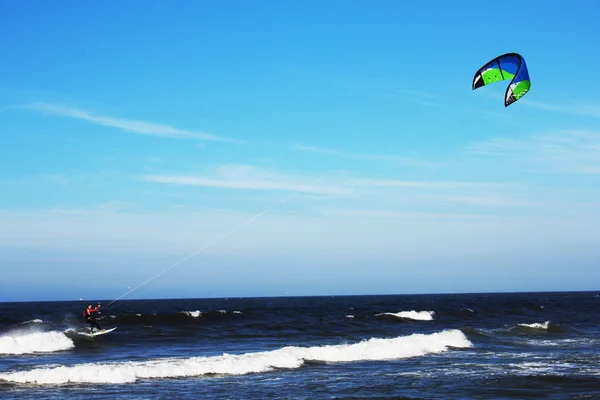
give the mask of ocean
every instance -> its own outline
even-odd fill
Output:
[[[93,338],[80,334],[88,329],[81,315],[87,301],[0,303],[0,399],[136,399],[560,399],[600,399],[600,292],[554,292],[550,293],[512,293],[248,298],[123,300],[102,308],[99,323],[103,328],[118,327],[114,332]]]

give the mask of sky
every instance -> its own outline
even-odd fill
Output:
[[[474,1],[218,1],[15,1],[0,1],[0,301],[19,301],[169,298],[599,290],[600,270],[600,82],[597,78],[600,59],[600,4],[596,1],[519,1],[508,7]],[[508,81],[472,90],[473,74],[491,59],[511,51],[523,55],[531,77],[531,91],[507,108],[502,101]]]

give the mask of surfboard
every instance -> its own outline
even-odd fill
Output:
[[[114,328],[107,329],[103,331],[97,331],[90,334],[91,333],[82,333],[87,336],[93,337],[106,334],[111,332],[118,328],[116,327],[112,327]]]

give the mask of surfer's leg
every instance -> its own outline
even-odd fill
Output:
[[[97,321],[97,319],[92,317],[91,319],[91,323],[93,327],[96,327],[98,331],[102,330],[102,329],[99,325]]]

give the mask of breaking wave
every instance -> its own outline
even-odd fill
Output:
[[[387,312],[385,313],[376,314],[376,316],[390,316],[403,319],[407,319],[424,321],[428,321],[433,320],[433,315],[436,314],[432,311],[418,311],[413,310],[411,311],[404,311],[396,313]]]
[[[543,323],[534,323],[528,324],[522,323],[518,324],[518,326],[528,328],[535,329],[539,329],[548,330],[550,325],[550,321],[546,321]]]
[[[157,359],[139,362],[93,363],[68,366],[38,368],[27,371],[0,373],[0,381],[41,384],[67,384],[71,383],[96,384],[100,383],[113,384],[122,384],[135,382],[140,379],[174,378],[217,374],[228,375],[238,375],[269,372],[278,369],[299,369],[305,362],[326,362],[331,363],[402,359],[447,351],[451,348],[472,348],[472,344],[460,330],[447,330],[431,334],[416,334],[388,339],[374,338],[353,344],[346,344],[310,347],[287,346],[277,350],[235,355],[225,354],[220,356],[196,357],[177,359]]]
[[[0,355],[13,355],[54,352],[67,350],[75,347],[73,341],[61,332],[51,331],[49,332],[11,332],[3,334],[0,338]]]

